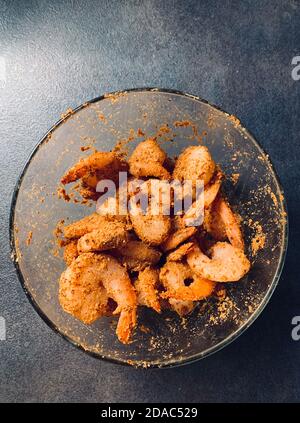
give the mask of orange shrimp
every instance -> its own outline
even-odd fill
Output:
[[[163,298],[171,298],[184,301],[194,301],[201,300],[211,295],[215,287],[215,282],[201,278],[192,272],[188,265],[177,262],[167,262],[160,272],[160,278],[167,291],[161,294]],[[185,281],[191,282],[189,286],[185,286]]]
[[[73,315],[86,323],[91,323],[108,312],[108,299],[111,298],[117,303],[117,308],[112,314],[120,314],[116,332],[119,340],[125,344],[129,342],[132,332],[136,325],[137,296],[126,271],[115,258],[105,254],[85,253],[77,257],[62,275],[60,281],[60,302],[65,311]]]
[[[136,177],[150,177],[148,176],[156,177],[162,179],[170,179],[170,173],[165,169],[163,165],[166,158],[166,154],[160,147],[154,139],[149,138],[137,146],[129,159],[129,170],[132,175]]]
[[[75,181],[85,176],[89,176],[91,173],[91,177],[95,176],[95,172],[102,169],[107,168],[115,167],[117,165],[115,164],[126,163],[121,159],[113,152],[97,152],[87,157],[83,158],[67,171],[61,179],[62,184],[67,184]],[[93,178],[96,179],[87,185],[94,188],[97,184],[97,178]]]
[[[187,261],[193,272],[203,278],[219,282],[233,282],[238,281],[250,270],[250,263],[243,251],[227,242],[217,242],[211,249],[211,258],[204,254],[198,246],[195,246],[192,252],[188,254]]]
[[[138,278],[135,282],[135,288],[137,292],[139,305],[148,306],[146,307],[153,308],[157,313],[161,313],[161,309],[158,292],[157,288],[159,283],[159,270],[152,268],[147,268],[139,272]]]

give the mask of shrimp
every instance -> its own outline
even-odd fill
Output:
[[[84,235],[79,239],[77,248],[80,254],[92,251],[101,251],[110,249],[118,247],[124,245],[128,242],[128,234],[127,230],[126,225],[121,222],[113,221],[104,221],[101,227],[90,232]]]
[[[107,216],[102,216],[95,212],[90,215],[86,216],[80,220],[72,223],[64,227],[63,231],[65,238],[69,239],[74,238],[79,238],[88,233],[96,229],[100,229],[108,221],[112,221],[119,220],[114,215],[113,217]]]
[[[111,175],[112,171],[118,170],[127,168],[126,162],[115,154],[114,152],[96,152],[89,156],[82,159],[67,171],[61,179],[62,184],[67,184],[75,181],[81,178],[86,177],[84,181],[87,186],[95,188],[99,179],[97,177],[96,172],[101,171]]]
[[[59,284],[59,300],[61,305],[65,311],[87,324],[91,324],[100,317],[108,314],[109,310],[107,292],[101,283],[99,270],[98,257],[93,254],[83,254],[75,259],[66,270],[62,273]]]
[[[191,237],[197,232],[197,228],[191,226],[186,228],[178,229],[177,231],[172,233],[161,246],[162,250],[165,252],[176,248],[177,246],[185,241]]]
[[[107,295],[117,303],[117,307],[113,314],[120,314],[116,332],[120,341],[125,344],[129,343],[134,328],[135,328],[137,321],[137,297],[135,289],[132,285],[126,269],[114,258],[112,256],[101,254],[99,260],[101,263],[101,268],[99,271],[103,285],[107,292]]]
[[[139,305],[145,306],[154,309],[157,313],[161,313],[161,308],[159,300],[158,292],[157,288],[159,283],[159,270],[148,267],[141,271],[140,271],[137,279],[134,285],[137,292]]]
[[[179,156],[176,162],[174,171],[173,172],[173,178],[180,181],[189,180],[193,182],[193,184],[198,180],[203,180],[204,185],[208,184],[212,177],[215,171],[215,164],[206,146],[190,146],[183,151]]]
[[[204,188],[204,192],[200,193],[200,195],[203,195],[203,201],[195,201],[187,211],[183,217],[184,224],[188,226],[198,226],[202,224],[202,221],[205,215],[205,209],[209,208],[212,203],[213,203],[215,199],[218,194],[222,182],[223,174],[218,170],[213,177],[209,183]]]
[[[217,214],[221,219],[225,228],[226,234],[228,239],[233,246],[244,250],[244,242],[239,222],[237,217],[231,209],[227,202],[220,196],[216,204]]]
[[[129,212],[131,221],[133,228],[140,239],[151,245],[159,245],[167,238],[171,228],[171,222],[169,214],[170,208],[170,197],[165,198],[169,201],[164,201],[165,194],[170,195],[170,190],[165,191],[166,185],[162,181],[151,179],[141,185],[138,192],[129,199]],[[137,203],[141,196],[145,198],[146,202],[146,210],[143,210],[142,205]]]
[[[104,254],[84,253],[79,256],[67,269],[61,276],[60,283],[59,299],[62,306],[65,311],[73,315],[85,323],[90,324],[103,315],[111,314],[111,310],[109,306],[109,298],[111,298],[117,303],[117,307],[112,314],[120,314],[116,332],[119,340],[125,344],[129,342],[132,332],[136,325],[137,296],[126,271],[118,262],[115,258]]]
[[[239,222],[237,217],[231,209],[227,202],[220,195],[208,210],[204,220],[204,229],[213,236],[216,240],[223,241],[227,238],[233,246],[244,250],[244,242],[242,233]]]
[[[144,269],[149,266],[157,264],[161,257],[161,252],[139,240],[131,240],[123,247],[116,248],[116,252],[119,258],[122,263],[127,269],[135,271],[139,271]]]
[[[167,262],[165,266],[161,270],[160,275],[160,279],[166,289],[166,292],[162,293],[162,297],[186,301],[194,301],[201,300],[211,295],[215,287],[215,282],[201,278],[192,272],[189,266],[185,264],[176,262]],[[185,281],[191,282],[189,286],[185,286]]]
[[[64,259],[67,265],[69,266],[73,261],[75,259],[78,257],[78,253],[77,242],[79,242],[75,239],[76,240],[72,240],[65,246],[64,255]]]
[[[170,221],[169,216],[161,215],[158,216],[144,215],[141,214],[140,216],[134,216],[130,215],[132,225],[136,233],[140,239],[147,243],[151,245],[158,245],[165,240],[169,233],[170,229]]]
[[[65,237],[69,239],[74,238],[79,238],[89,232],[90,232],[95,229],[102,226],[102,224],[106,221],[105,217],[101,216],[97,213],[93,213],[90,215],[86,216],[78,221],[76,221],[68,225],[63,228],[63,233]]]
[[[166,158],[166,154],[160,147],[154,139],[150,138],[142,142],[136,147],[128,161],[129,165],[129,170],[132,175],[136,177],[147,177],[151,176],[156,177],[162,179],[170,179],[170,173],[165,169],[163,165]]]
[[[185,275],[186,269],[187,271],[187,267],[181,263],[170,262],[172,268],[176,269],[172,274],[170,279],[168,275],[169,264],[166,264],[160,271],[159,277],[161,282],[164,287],[168,289],[170,285],[175,289],[180,287],[182,282],[182,275]],[[185,301],[179,300],[172,298],[168,298],[169,303],[171,307],[178,315],[183,316],[189,314],[194,308],[194,303],[191,301]]]
[[[194,247],[194,243],[193,242],[189,242],[189,243],[182,244],[181,246],[174,251],[168,255],[167,259],[170,261],[181,261],[188,253],[192,251]]]
[[[227,242],[217,242],[211,249],[211,258],[204,254],[198,246],[195,246],[193,251],[187,255],[187,261],[193,272],[203,278],[218,282],[234,282],[239,280],[250,270],[250,262],[241,249],[234,246]]]

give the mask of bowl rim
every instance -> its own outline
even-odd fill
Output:
[[[179,360],[172,360],[160,363],[156,361],[152,363],[146,364],[146,368],[168,368],[177,367],[192,363],[207,357],[223,349],[234,341],[251,326],[262,312],[270,300],[279,281],[284,265],[288,246],[289,230],[289,225],[287,204],[280,179],[269,156],[249,130],[240,123],[241,128],[251,139],[251,140],[267,159],[272,171],[278,188],[282,195],[280,199],[281,206],[285,214],[285,218],[282,224],[283,232],[283,240],[281,247],[280,256],[276,272],[270,286],[263,299],[257,308],[250,316],[243,325],[217,344],[201,352]],[[51,329],[73,345],[90,356],[112,363],[132,367],[141,367],[143,364],[129,362],[125,360],[101,355],[92,351],[87,351],[84,347],[77,343],[69,336],[61,332],[58,328],[41,309],[26,286],[26,284],[17,259],[17,250],[15,241],[14,224],[15,212],[19,190],[27,170],[32,160],[39,149],[47,140],[50,134],[67,119],[69,115],[58,120],[39,140],[28,157],[18,177],[12,193],[9,220],[9,235],[11,258],[14,264],[18,278],[27,297],[36,312]],[[138,87],[110,92],[94,98],[83,103],[72,110],[72,114],[76,113],[90,104],[106,99],[109,96],[115,96],[135,92],[141,93],[146,92],[168,93],[186,97],[208,105],[227,115],[230,115],[220,107],[198,96],[178,90],[154,87]]]

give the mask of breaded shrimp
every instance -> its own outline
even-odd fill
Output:
[[[239,222],[236,216],[226,201],[221,197],[219,197],[216,206],[217,214],[221,219],[225,227],[226,234],[228,239],[233,246],[244,250],[244,242]]]
[[[92,187],[94,188],[97,184],[97,180],[95,172],[100,171],[104,169],[108,172],[112,173],[112,171],[119,167],[123,168],[126,167],[124,160],[120,158],[113,152],[97,152],[87,157],[82,159],[69,169],[62,178],[61,181],[64,185],[75,181],[81,178],[86,176],[88,180],[85,180],[86,186]],[[89,177],[93,178],[88,182]]]
[[[241,249],[233,246],[229,243],[225,242],[217,242],[211,249],[211,258],[204,254],[198,246],[195,246],[193,251],[187,255],[187,261],[193,272],[203,278],[218,282],[234,282],[239,280],[250,270],[250,263],[249,261]]]
[[[100,229],[107,221],[111,221],[122,220],[117,218],[117,216],[109,217],[111,216],[102,216],[95,212],[90,215],[86,216],[78,221],[76,221],[68,225],[63,228],[63,233],[65,237],[69,239],[74,238],[79,238],[88,233],[96,229]]]
[[[90,215],[86,216],[83,218],[68,225],[63,228],[63,233],[65,237],[69,239],[72,238],[79,238],[89,232],[97,228],[100,228],[105,221],[107,220],[105,216],[101,216],[97,213],[93,213]]]
[[[108,165],[94,171],[92,170],[85,174],[81,179],[83,187],[85,187],[95,191],[97,186],[98,182],[103,179],[108,179],[114,182],[117,186],[119,182],[119,172],[127,172],[128,168],[128,164],[122,157],[115,155],[115,159],[110,163]]]
[[[139,240],[131,240],[125,245],[127,246],[117,248],[116,252],[119,258],[123,265],[125,265],[127,269],[135,271],[139,271],[145,269],[146,267],[153,266],[158,263],[161,257],[161,252]]]
[[[191,237],[197,232],[197,228],[191,226],[185,228],[179,229],[175,232],[171,233],[164,243],[161,244],[161,249],[165,252],[174,249],[179,245]]]
[[[150,268],[148,267],[141,271],[140,271],[137,279],[134,285],[137,292],[138,298],[138,304],[144,306],[154,309],[157,313],[161,313],[161,308],[159,300],[159,296],[157,288],[159,283],[159,273],[158,269]]]
[[[162,293],[162,297],[186,301],[194,301],[201,300],[211,295],[215,287],[215,282],[201,278],[192,272],[188,265],[176,262],[167,262],[160,272],[160,279],[166,289],[166,292]],[[188,287],[185,285],[185,281],[191,282]]]
[[[160,271],[159,277],[162,284],[167,290],[171,287],[174,289],[181,287],[186,275],[189,274],[189,270],[187,266],[181,263],[174,262],[170,262],[165,265]],[[193,301],[184,301],[169,297],[168,300],[171,307],[175,312],[181,316],[187,315],[194,309],[194,305]],[[171,269],[171,278],[168,274]]]
[[[204,224],[204,229],[213,236],[216,240],[223,241],[227,238],[233,246],[244,250],[244,242],[240,224],[237,217],[230,207],[226,200],[219,195],[215,201],[209,209],[205,215]]]
[[[162,243],[167,237],[169,233],[170,229],[170,220],[169,216],[161,215],[157,216],[145,215],[142,214],[138,216],[129,215],[134,229],[139,238],[148,244],[153,245],[158,245]]]
[[[67,269],[62,275],[60,281],[60,289],[59,296],[60,302],[64,310],[88,324],[93,322],[98,318],[104,315],[111,314],[107,299],[112,298],[117,304],[117,308],[112,314],[120,314],[116,332],[120,341],[124,343],[128,343],[136,323],[137,296],[126,271],[118,262],[115,258],[104,254],[84,253],[79,256]]]
[[[212,177],[215,171],[215,164],[206,146],[190,146],[183,151],[179,156],[176,162],[174,171],[173,172],[173,178],[180,181],[189,180],[194,183],[198,180],[203,180],[204,185],[208,184]]]
[[[99,318],[109,313],[108,300],[108,296],[106,291],[101,282],[101,274],[99,271],[98,257],[93,254],[83,254],[72,261],[71,265],[63,272],[60,279],[59,296],[59,300],[61,305],[66,312],[71,314],[80,320],[87,324],[92,323]]]
[[[154,139],[149,138],[143,142],[139,143],[133,152],[128,162],[129,164],[129,170],[132,175],[138,178],[141,177],[156,177],[162,179],[170,179],[170,173],[164,168],[163,164],[166,159],[166,154],[160,147]]]
[[[192,251],[194,247],[194,243],[193,242],[189,242],[189,243],[182,244],[182,245],[167,256],[167,260],[172,261],[181,261],[188,253]]]
[[[203,195],[203,201],[198,201],[200,202],[195,201],[187,211],[183,217],[183,220],[186,226],[198,226],[202,224],[204,219],[205,213],[205,209],[209,208],[209,206],[213,203],[215,199],[218,194],[222,182],[223,174],[218,170],[212,178],[210,182],[204,187],[204,194],[203,192],[199,195]]]
[[[120,314],[116,332],[118,337],[121,342],[126,344],[129,343],[132,334],[137,322],[136,310],[137,312],[137,296],[134,288],[131,283],[130,279],[126,270],[114,257],[102,254],[98,256],[101,263],[101,269],[99,269],[103,285],[105,288],[109,297],[113,299],[117,304],[117,308],[114,312],[114,314]]]
[[[100,228],[94,230],[84,235],[79,239],[77,247],[80,254],[93,251],[102,251],[107,250],[125,245],[129,239],[127,229],[125,224],[121,222],[115,221],[104,221]]]
[[[153,180],[150,179],[140,186],[138,193],[132,196],[129,201],[129,214],[133,228],[140,239],[151,245],[159,245],[167,238],[171,228],[171,222],[168,209],[170,205],[169,201],[164,202],[165,192],[163,192],[166,186],[163,181]],[[141,197],[141,195],[145,197],[146,203],[145,210],[143,207],[138,201]],[[166,193],[170,195],[170,190]]]
[[[77,240],[76,238],[75,240],[71,240],[65,247],[64,254],[64,259],[67,265],[69,266],[73,261],[75,259],[78,257]]]

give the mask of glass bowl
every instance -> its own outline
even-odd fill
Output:
[[[124,91],[102,96],[66,112],[41,140],[29,158],[18,180],[12,200],[10,228],[12,255],[23,288],[35,309],[51,328],[82,350],[98,358],[129,365],[147,367],[167,367],[195,361],[221,349],[239,336],[259,315],[271,297],[280,276],[287,246],[287,220],[285,202],[281,187],[270,160],[253,137],[240,123],[238,119],[194,96],[175,91],[150,88]],[[56,250],[54,233],[59,220],[72,221],[92,212],[96,206],[64,201],[56,195],[61,175],[82,156],[92,153],[81,148],[92,144],[99,150],[109,151],[118,143],[130,151],[146,136],[156,136],[169,156],[176,156],[187,145],[203,144],[208,146],[216,162],[220,164],[227,177],[224,186],[224,190],[234,208],[242,217],[247,253],[252,262],[251,271],[241,282],[226,285],[227,297],[223,302],[213,298],[199,304],[192,314],[183,319],[168,311],[159,315],[149,309],[140,309],[139,314],[139,326],[130,345],[122,345],[115,336],[116,318],[105,317],[90,325],[86,325],[64,312],[58,303],[58,279],[65,266],[61,253]]]

